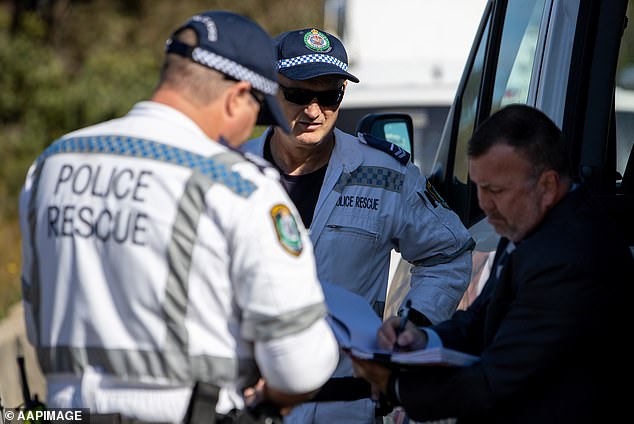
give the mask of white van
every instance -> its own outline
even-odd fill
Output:
[[[436,149],[468,55],[469,49],[486,4],[486,0],[350,0],[325,0],[325,30],[338,36],[343,42],[349,55],[350,71],[360,79],[359,84],[348,84],[337,122],[338,128],[354,134],[358,120],[368,113],[387,112],[406,112],[412,117],[414,134],[414,161],[425,175],[430,171]]]
[[[615,85],[617,70],[626,64],[618,63],[623,33],[632,41],[626,22],[627,0],[490,0],[487,4],[459,85],[429,174],[434,185],[468,228],[476,241],[471,284],[461,306],[466,307],[479,292],[488,274],[488,266],[498,239],[478,205],[475,187],[468,178],[467,143],[475,128],[495,111],[510,103],[524,103],[538,108],[547,114],[562,130],[566,140],[570,143],[578,179],[610,209],[629,241],[634,247],[634,159],[632,154],[634,137],[634,93]],[[391,284],[387,307],[400,303],[399,291],[408,286],[409,274],[407,264],[401,263]],[[622,276],[628,282],[634,276]]]

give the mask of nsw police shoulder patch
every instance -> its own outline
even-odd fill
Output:
[[[288,207],[283,204],[278,204],[273,206],[270,212],[279,242],[284,249],[293,256],[299,256],[303,250],[303,246],[300,233],[295,218]]]
[[[449,205],[445,201],[436,190],[428,179],[426,182],[426,187],[424,193],[427,198],[435,209],[439,204],[446,209],[450,209]],[[421,193],[417,193],[420,198],[424,200]]]

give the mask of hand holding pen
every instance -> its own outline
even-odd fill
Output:
[[[400,347],[398,343],[398,337],[405,329],[408,321],[411,308],[411,299],[408,299],[403,309],[401,314],[399,326],[396,332],[396,338],[393,347],[393,351],[398,351]]]
[[[385,321],[380,328],[377,335],[377,343],[382,349],[395,351],[402,350],[410,351],[425,348],[427,344],[427,337],[426,333],[417,328],[413,322],[408,323],[411,312],[411,302],[408,300],[404,306],[400,317],[394,316]],[[402,343],[398,343],[399,337]]]

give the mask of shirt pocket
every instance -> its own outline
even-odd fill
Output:
[[[379,239],[379,227],[377,219],[344,214],[336,214],[329,219],[324,230],[328,236],[339,240],[346,240],[347,238],[360,239],[373,244],[377,243]]]
[[[331,218],[325,226],[322,234],[315,248],[319,278],[326,280],[359,293],[365,292],[365,286],[373,283],[368,280],[369,272],[373,267],[378,249],[380,237],[379,226],[377,220],[370,220],[356,216],[340,215]]]
[[[365,228],[347,225],[331,224],[326,225],[327,231],[331,231],[338,234],[333,236],[338,237],[349,237],[365,239],[369,241],[374,242],[378,239],[378,233],[368,230]]]

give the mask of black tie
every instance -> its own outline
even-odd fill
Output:
[[[512,241],[508,241],[508,243],[500,255],[499,259],[496,263],[495,270],[491,270],[495,272],[495,279],[499,280],[502,270],[508,259],[511,253],[516,249],[516,245]]]
[[[506,239],[502,239],[498,248],[498,257],[494,262],[493,268],[490,276],[486,284],[490,298],[487,305],[483,342],[485,346],[491,341],[496,332],[500,322],[507,313],[512,295],[512,285],[509,278],[503,281],[499,280],[503,275],[503,271],[506,266],[512,266],[509,260],[516,247],[514,243]]]

